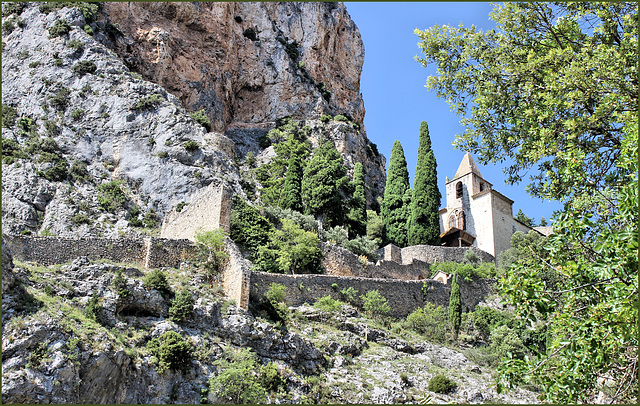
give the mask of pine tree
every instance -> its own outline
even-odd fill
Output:
[[[294,153],[290,157],[286,174],[280,205],[282,208],[294,210],[302,213],[303,206],[302,203],[302,184],[303,172],[299,155]]]
[[[348,183],[347,172],[342,158],[331,141],[323,140],[320,144],[313,157],[309,162],[304,172],[302,183],[302,196],[306,214],[312,214],[323,223],[325,222],[330,226],[342,225],[344,220],[344,204],[340,192]]]
[[[439,208],[441,200],[441,195],[438,188],[437,165],[431,144],[427,123],[423,121],[420,127],[418,158],[414,181],[414,190],[411,207],[411,215],[409,229],[408,241],[409,245],[439,245],[440,241]]]
[[[348,217],[348,229],[350,238],[354,238],[357,236],[362,236],[366,235],[367,229],[367,207],[365,191],[365,182],[364,169],[362,163],[358,162],[354,166],[353,190],[354,188],[353,196],[350,203],[351,208]]]
[[[452,274],[452,283],[450,296],[449,309],[449,319],[453,330],[454,336],[454,340],[457,339],[461,323],[461,316],[462,310],[461,297],[457,274]]]
[[[383,229],[383,239],[386,243],[392,243],[400,247],[407,247],[407,225],[409,220],[407,207],[404,206],[406,198],[405,194],[409,188],[409,178],[405,156],[400,142],[396,140],[392,149],[387,177],[382,207]]]

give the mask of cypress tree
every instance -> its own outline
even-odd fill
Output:
[[[291,156],[289,160],[280,205],[282,208],[294,210],[300,212],[303,210],[302,199],[302,182],[303,172],[299,155],[294,153]]]
[[[312,214],[322,222],[327,222],[329,226],[343,225],[344,219],[344,204],[340,192],[348,183],[347,172],[342,158],[331,141],[322,140],[314,155],[308,163],[304,172],[302,183],[302,196],[306,214]]]
[[[383,238],[386,243],[392,243],[400,247],[407,247],[407,226],[409,221],[408,210],[405,204],[407,198],[406,194],[409,187],[409,178],[405,156],[400,142],[396,140],[392,149],[387,177],[382,207],[383,229]]]
[[[452,277],[453,278],[452,283],[450,296],[449,309],[449,319],[453,330],[454,336],[454,340],[457,339],[461,323],[461,316],[462,310],[461,297],[457,274],[453,274]]]
[[[409,245],[439,245],[440,241],[439,208],[441,200],[441,196],[437,182],[437,165],[431,144],[427,123],[423,121],[420,127],[418,158],[414,182],[414,190],[411,208],[411,215],[409,229],[408,241]]]
[[[366,235],[367,221],[367,210],[365,190],[365,178],[363,164],[357,161],[354,168],[353,189],[354,189],[353,196],[350,203],[351,208],[348,217],[349,222],[348,227],[349,234],[352,239],[358,236],[362,236]]]

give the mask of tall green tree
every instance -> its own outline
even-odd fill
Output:
[[[319,146],[315,151],[304,172],[302,183],[302,195],[306,213],[313,215],[322,222],[330,226],[342,225],[344,221],[344,205],[341,191],[347,186],[349,181],[342,157],[336,149],[332,141],[328,140],[322,140]]]
[[[280,207],[297,211],[301,213],[303,209],[302,200],[302,182],[303,172],[299,155],[294,153],[290,157],[288,165],[281,198]]]
[[[574,185],[590,185],[595,188],[618,182],[622,179],[613,168],[619,157],[624,125],[637,113],[638,90],[638,5],[634,2],[574,2],[560,3],[538,2],[516,3],[506,2],[496,6],[490,16],[496,22],[496,29],[480,32],[474,27],[435,26],[424,31],[416,30],[424,57],[417,59],[425,66],[434,64],[439,75],[428,77],[427,87],[449,102],[465,127],[464,133],[456,136],[455,145],[460,149],[474,153],[481,163],[502,163],[507,157],[514,163],[505,170],[510,183],[521,182],[524,173],[533,178],[528,190],[536,196],[561,199],[572,194]]]
[[[383,223],[383,237],[384,243],[392,243],[400,247],[406,247],[408,242],[407,226],[409,222],[409,207],[406,205],[407,201],[407,190],[410,190],[409,183],[409,178],[405,156],[400,142],[396,140],[393,145],[390,159],[381,211]]]
[[[461,323],[462,306],[460,289],[458,281],[458,275],[453,273],[452,278],[452,282],[450,295],[449,308],[449,319],[453,332],[455,341],[457,339]]]
[[[498,285],[501,293],[524,321],[546,324],[549,345],[535,357],[502,361],[498,376],[498,391],[524,382],[541,386],[540,400],[555,403],[593,402],[604,392],[606,402],[637,403],[638,389],[638,371],[638,116],[638,4],[629,2],[591,2],[557,3],[536,2],[498,4],[491,15],[497,29],[481,33],[474,28],[438,26],[418,33],[424,57],[419,62],[437,65],[438,76],[430,77],[426,86],[450,102],[467,129],[457,137],[456,145],[477,155],[482,163],[501,162],[508,157],[513,163],[506,171],[511,183],[520,181],[525,173],[533,174],[528,190],[534,195],[564,201],[565,207],[553,217],[554,234],[547,241],[544,253],[530,250],[527,258],[513,262]],[[604,389],[599,378],[608,377],[609,387]],[[545,278],[551,270],[557,277]]]
[[[352,184],[353,188],[353,195],[350,204],[350,208],[348,216],[348,225],[349,237],[352,239],[358,236],[364,236],[367,232],[367,205],[365,191],[365,177],[363,163],[357,162],[354,168],[354,175]]]
[[[427,123],[423,121],[420,127],[418,158],[414,181],[414,190],[411,202],[411,215],[409,229],[408,241],[409,245],[439,245],[440,241],[439,209],[440,207],[441,195],[438,186],[437,165],[433,151],[431,146],[431,142]]]

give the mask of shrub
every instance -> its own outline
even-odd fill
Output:
[[[252,41],[256,41],[258,39],[256,30],[252,27],[251,27],[244,30],[243,35],[244,36]]]
[[[76,225],[86,224],[89,225],[91,224],[91,220],[89,217],[86,213],[78,213],[73,216],[70,219],[73,224]]]
[[[49,28],[49,37],[51,38],[60,37],[70,32],[71,28],[70,24],[69,23],[66,19],[62,19],[56,21],[53,26]]]
[[[318,90],[325,101],[329,102],[331,97],[331,93],[324,82],[319,82],[316,86]]]
[[[36,61],[29,63],[29,68],[36,68],[42,63],[39,61]]]
[[[324,123],[327,123],[332,120],[332,116],[324,114],[320,116],[320,121]]]
[[[8,3],[4,3],[2,6],[2,17],[6,17],[12,14],[20,15],[28,5],[28,3],[26,2],[12,2]]]
[[[122,181],[113,180],[109,182],[100,184],[98,187],[98,201],[101,208],[106,211],[113,213],[123,208],[126,201],[126,197],[121,187]]]
[[[183,339],[181,335],[174,331],[167,331],[157,338],[150,340],[146,346],[150,353],[158,359],[156,370],[159,374],[170,368],[186,371],[188,368],[192,358],[193,349],[191,344]]]
[[[256,163],[255,154],[251,151],[247,153],[245,157],[245,164],[249,166],[249,167],[253,167]]]
[[[50,96],[49,101],[50,105],[57,110],[61,111],[65,110],[69,103],[69,97],[71,93],[70,89],[65,88],[61,88],[52,96]]]
[[[83,312],[86,317],[97,322],[101,322],[101,317],[100,315],[102,307],[99,302],[98,294],[94,292],[86,307]]]
[[[167,158],[168,156],[168,152],[166,151],[162,151],[158,152],[157,156],[162,159]]]
[[[81,161],[76,160],[72,162],[72,163],[69,169],[69,175],[73,182],[87,182],[89,179],[89,174],[87,168],[87,164]]]
[[[18,116],[17,111],[15,108],[5,104],[2,104],[2,126],[6,128],[10,128],[14,126]]]
[[[94,62],[90,61],[80,61],[73,67],[73,71],[79,76],[81,77],[88,73],[93,74],[94,74],[97,69],[97,67]]]
[[[520,338],[515,331],[505,325],[502,325],[493,330],[490,335],[490,349],[498,358],[512,358],[523,359],[525,352],[525,348]]]
[[[149,289],[153,289],[158,290],[161,294],[165,295],[169,295],[172,293],[171,288],[169,284],[163,271],[159,269],[155,269],[144,277],[143,282],[145,286]]]
[[[266,300],[266,311],[274,321],[278,322],[287,323],[289,320],[289,310],[285,302],[286,287],[284,285],[276,283],[272,283],[264,296]]]
[[[130,296],[131,296],[131,292],[127,286],[126,279],[123,274],[122,269],[118,269],[116,273],[116,277],[113,279],[112,283],[115,289],[119,299],[125,299]]]
[[[387,301],[387,299],[376,290],[371,290],[364,295],[360,296],[363,302],[363,308],[370,316],[379,317],[387,316],[386,315],[392,311]]]
[[[277,379],[273,374],[273,366],[266,369],[258,368],[255,357],[250,349],[245,348],[231,353],[226,353],[224,357],[214,362],[214,364],[220,372],[219,374],[210,378],[209,383],[209,391],[215,394],[219,399],[232,404],[254,404],[263,403],[267,397],[268,391],[264,384],[265,382],[272,388],[275,384],[277,388],[284,383]],[[260,376],[262,371],[265,377]]]
[[[417,309],[408,315],[403,325],[406,328],[414,331],[424,336],[430,341],[440,342],[444,342],[446,338],[448,321],[446,309],[442,306],[435,306],[434,304],[427,302],[424,307]]]
[[[71,114],[72,119],[75,121],[81,120],[84,116],[86,112],[86,111],[82,109],[75,109]]]
[[[183,146],[184,147],[186,151],[193,152],[199,149],[201,147],[200,146],[197,142],[192,140],[189,140],[185,142]]]
[[[7,35],[14,31],[15,29],[15,25],[13,21],[13,20],[10,19],[2,23],[2,33],[6,35]]]
[[[176,212],[180,213],[183,209],[185,207],[190,203],[182,202],[181,202],[176,205]]]
[[[220,228],[210,231],[204,231],[200,228],[196,230],[195,237],[199,251],[198,256],[199,264],[204,268],[208,280],[211,282],[228,256],[228,254],[224,251],[225,243],[225,236],[224,231]]]
[[[444,375],[439,374],[430,379],[428,386],[428,390],[434,392],[443,394],[448,393],[452,390],[457,386],[453,381]]]
[[[191,293],[187,288],[180,290],[176,296],[172,301],[171,305],[168,311],[169,313],[170,319],[177,323],[181,323],[192,315],[193,311],[194,301]]]
[[[150,210],[146,212],[143,221],[145,227],[149,228],[153,228],[157,226],[159,221],[159,218],[154,209],[150,209]]]
[[[152,94],[152,95],[139,99],[137,103],[131,108],[134,110],[148,110],[152,109],[156,107],[162,103],[164,99],[160,95],[156,94]]]
[[[316,308],[321,310],[325,312],[337,312],[341,311],[342,305],[341,301],[334,300],[331,296],[327,295],[317,300],[313,305]]]
[[[193,120],[207,129],[207,131],[211,131],[211,123],[207,116],[206,116],[204,108],[200,110],[195,112],[190,115]]]
[[[81,41],[77,39],[72,39],[67,45],[67,47],[75,50],[76,51],[81,51],[84,49],[84,45]]]
[[[353,304],[351,305],[356,305],[358,290],[356,290],[352,287],[348,287],[347,289],[342,289],[340,292],[342,296],[347,302]]]
[[[336,115],[333,119],[336,121],[344,122],[349,121],[348,118],[343,115]]]

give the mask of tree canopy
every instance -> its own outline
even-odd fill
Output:
[[[427,87],[448,102],[466,128],[463,134],[457,135],[455,143],[458,148],[474,153],[483,164],[513,160],[512,164],[505,170],[511,183],[517,183],[528,173],[532,174],[529,191],[536,196],[560,199],[571,196],[573,186],[586,184],[595,187],[614,184],[625,178],[616,169],[625,124],[637,112],[638,82],[637,3],[592,2],[550,3],[545,2],[507,3],[496,6],[490,17],[496,22],[497,29],[481,32],[474,27],[437,26],[423,31],[416,30],[424,56],[416,59],[424,65],[435,64],[439,75],[428,77]]]
[[[348,225],[349,237],[354,238],[357,236],[363,236],[367,234],[367,205],[365,191],[365,183],[364,168],[361,162],[355,163],[352,187],[354,191],[350,204],[350,208],[348,216]]]
[[[433,151],[431,146],[431,142],[427,123],[423,121],[420,127],[418,158],[414,181],[414,190],[411,202],[411,214],[409,228],[408,245],[439,245],[440,239],[440,227],[439,212],[441,196],[438,186],[437,165]]]

